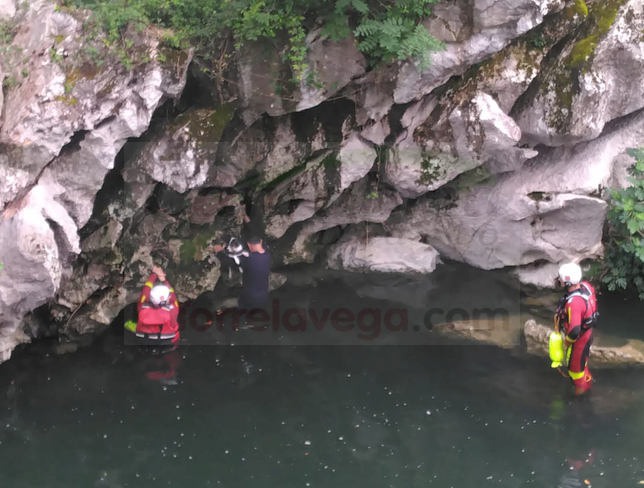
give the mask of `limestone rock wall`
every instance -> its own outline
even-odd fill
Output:
[[[104,64],[82,54],[91,51],[83,32],[86,12],[68,13],[46,0],[37,0],[25,6],[0,1],[0,17],[13,25],[13,37],[0,68],[5,87],[0,104],[0,360],[6,359],[16,344],[47,333],[75,338],[104,328],[134,300],[153,262],[163,264],[182,301],[214,289],[220,281],[220,265],[210,250],[212,243],[240,233],[246,213],[262,226],[278,265],[316,262],[336,268],[431,272],[443,257],[486,269],[510,268],[524,281],[547,287],[559,261],[601,256],[606,186],[626,184],[627,148],[644,142],[643,0],[569,1],[557,0],[452,0],[439,2],[423,25],[447,46],[424,71],[412,60],[371,69],[351,38],[332,42],[314,28],[306,37],[308,81],[275,89],[274,80],[285,81],[285,65],[278,54],[252,42],[236,53],[222,79],[211,79],[192,62],[193,53],[166,49],[153,29],[132,36],[144,55],[127,68],[103,51]],[[49,320],[31,312],[46,304]]]

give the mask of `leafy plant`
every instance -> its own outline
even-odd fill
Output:
[[[444,176],[445,170],[441,167],[440,160],[434,157],[428,152],[423,151],[421,165],[420,176],[418,180],[418,184],[429,186],[440,178]]]
[[[60,63],[61,62],[63,58],[62,57],[55,48],[53,48],[53,47],[49,49],[49,54],[52,61],[56,63]]]
[[[417,58],[421,69],[427,67],[431,60],[431,52],[443,49],[444,44],[431,35],[420,22],[431,13],[429,7],[437,0],[402,0],[374,13],[367,9],[361,12],[363,16],[353,33],[358,40],[358,48],[364,53],[374,59],[379,63],[410,58]]]
[[[8,75],[10,76],[5,77],[2,83],[2,86],[8,89],[15,87],[20,85],[20,82],[12,75]]]
[[[632,148],[627,151],[629,155],[636,159],[636,163],[630,168],[629,187],[621,189],[614,189],[610,191],[608,218],[608,230],[604,262],[605,270],[602,280],[611,291],[616,289],[633,290],[638,294],[640,299],[644,300],[644,148]]]
[[[531,40],[531,44],[535,47],[540,49],[544,47],[546,45],[546,41],[544,37],[540,35]]]
[[[16,55],[22,50],[17,46],[11,45],[16,31],[16,24],[12,21],[0,21],[0,63],[2,63],[5,69],[5,73],[10,71],[15,67]]]
[[[374,63],[386,62],[397,59],[418,58],[424,68],[429,61],[431,51],[441,49],[443,45],[431,35],[420,22],[430,14],[430,5],[438,0],[281,0],[269,2],[265,0],[63,0],[67,6],[89,8],[95,12],[97,20],[106,30],[108,43],[122,48],[128,29],[140,30],[152,24],[171,30],[162,36],[164,44],[176,48],[191,45],[196,48],[197,55],[205,60],[216,58],[228,39],[232,39],[237,50],[250,41],[267,41],[281,47],[282,58],[289,63],[294,79],[300,81],[305,74],[306,35],[318,18],[322,22],[325,34],[335,40],[345,37],[353,32],[359,49]]]

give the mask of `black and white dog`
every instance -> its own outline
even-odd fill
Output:
[[[229,281],[232,277],[233,269],[236,267],[240,274],[243,274],[243,269],[241,266],[241,258],[250,256],[249,255],[248,251],[245,251],[243,246],[239,240],[232,236],[226,246],[220,254],[220,259],[222,263],[222,267],[227,268],[228,277]]]

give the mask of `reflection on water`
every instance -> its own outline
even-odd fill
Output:
[[[409,487],[424,486],[453,487],[556,487],[591,486],[596,487],[635,486],[644,476],[640,441],[644,432],[644,380],[638,372],[596,371],[594,392],[583,402],[570,397],[570,385],[553,370],[546,359],[530,358],[485,346],[281,347],[184,346],[169,363],[165,357],[122,345],[123,338],[116,329],[94,345],[65,356],[44,355],[38,348],[27,349],[0,368],[0,487],[150,487],[154,486]]]

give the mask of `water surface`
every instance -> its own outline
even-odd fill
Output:
[[[95,343],[73,354],[55,355],[44,343],[19,351],[11,361],[0,366],[0,486],[12,488],[189,486],[194,487],[485,487],[542,487],[575,486],[620,487],[636,486],[644,477],[642,438],[644,431],[644,376],[638,371],[595,371],[596,383],[593,393],[584,403],[572,400],[569,383],[550,369],[546,358],[527,358],[515,350],[451,342],[428,346],[249,346],[183,345],[178,351],[174,381],[149,378],[164,369],[162,357],[125,345],[117,327]],[[342,297],[355,308],[372,303],[373,297],[359,296],[355,281],[345,289],[333,280],[317,284],[314,297]],[[293,301],[311,301],[310,290],[295,283],[281,291]],[[498,297],[499,304],[514,301],[507,297],[490,285],[485,293]],[[460,303],[456,290],[447,294]],[[390,289],[392,298],[400,290]]]

